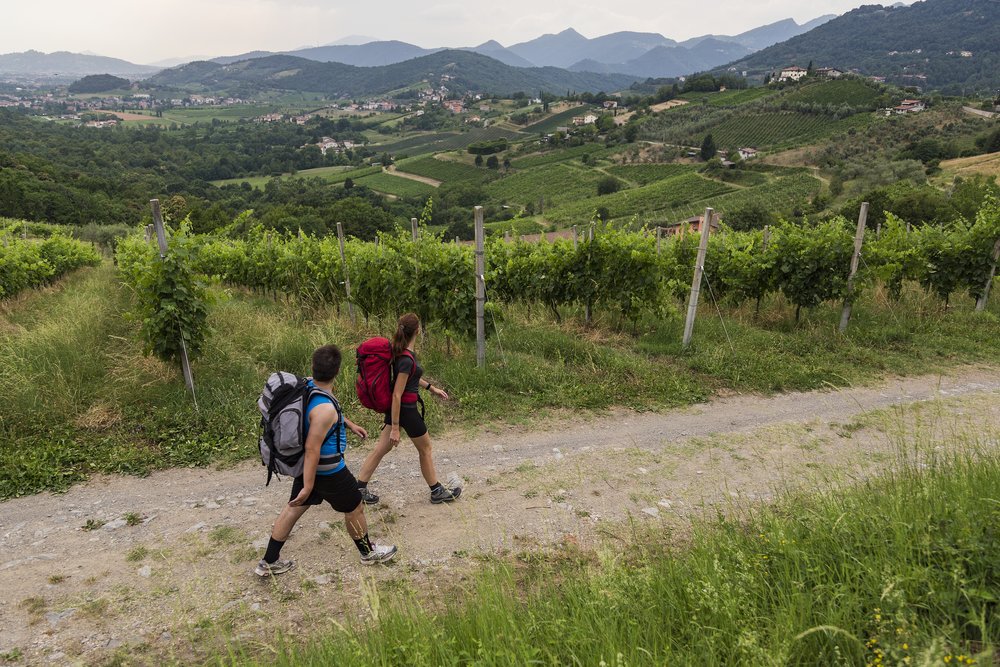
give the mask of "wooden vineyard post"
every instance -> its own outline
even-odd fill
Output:
[[[705,211],[700,228],[701,234],[689,302],[682,344],[685,349],[690,345],[698,304],[706,254],[714,211],[709,207]]]
[[[573,246],[575,252],[578,247],[578,229],[577,225],[572,225],[573,237]]]
[[[145,227],[144,232],[144,239],[146,243],[149,243],[152,239],[154,235],[154,225],[150,224]]]
[[[592,308],[589,298],[585,306],[585,323],[589,326],[592,320]],[[587,239],[588,243],[592,243],[594,238],[594,223],[591,221],[587,234]]]
[[[411,229],[412,239],[414,242],[418,241],[419,236],[418,227],[418,218],[411,218]]]
[[[348,304],[349,317],[353,325],[355,321],[352,299],[351,296],[351,287],[346,259],[343,227],[342,223],[338,222],[337,227],[340,254],[344,273],[344,280],[346,297]]]
[[[851,315],[853,304],[853,294],[855,279],[859,264],[860,254],[863,242],[866,225],[869,206],[869,202],[862,202],[860,210],[855,239],[854,247],[847,284],[845,300],[840,321],[839,328],[840,333],[846,332]]]
[[[762,252],[766,252],[769,243],[770,235],[770,226],[766,224],[763,230]]]
[[[483,368],[485,364],[485,276],[483,206],[476,206],[474,210],[475,239],[476,321],[476,360],[478,368]]]
[[[152,211],[153,225],[158,244],[161,262],[165,257],[168,251],[168,246],[159,201],[157,198],[150,201]],[[186,386],[191,393],[196,411],[198,406],[194,381],[185,340],[182,335],[180,342],[181,344],[181,353],[182,371]]]
[[[658,257],[661,253],[661,245],[663,228],[659,224],[656,228],[656,253]]]
[[[511,239],[511,233],[509,230],[505,230],[504,233],[504,239],[505,243],[510,243]]]
[[[990,272],[982,294],[977,301],[976,308],[976,312],[982,312],[986,308],[992,283],[996,274],[997,265],[1000,260],[1000,239],[998,239],[994,246],[991,265]]]

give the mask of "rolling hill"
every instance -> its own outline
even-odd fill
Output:
[[[65,52],[44,53],[30,50],[25,52],[0,55],[0,73],[6,74],[72,80],[92,74],[107,74],[133,79],[148,76],[160,70],[160,68],[135,64],[121,59]]]
[[[883,7],[876,5],[863,6],[817,27],[806,33],[734,61],[729,67],[759,75],[793,64],[805,66],[811,61],[817,66],[835,67],[844,70],[857,69],[861,74],[886,76],[890,82],[950,93],[991,92],[1000,86],[1000,3],[996,0],[928,0],[908,6]]]
[[[320,93],[335,97],[348,97],[379,94],[425,82],[436,85],[446,76],[449,89],[458,92],[473,90],[501,94],[544,91],[563,92],[567,90],[586,91],[613,91],[628,87],[636,78],[627,75],[572,72],[552,67],[530,68],[511,67],[484,55],[460,50],[448,50],[394,64],[374,67],[357,67],[334,62],[324,63],[292,56],[277,55],[226,64],[197,62],[164,71],[146,80],[148,86],[212,91],[276,89]]]

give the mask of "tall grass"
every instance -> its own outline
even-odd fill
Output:
[[[310,642],[294,637],[270,646],[265,656],[250,646],[233,647],[228,655],[215,657],[219,664],[350,665],[869,665],[991,664],[1000,630],[996,594],[1000,581],[1000,462],[995,450],[936,458],[916,457],[883,478],[869,480],[852,489],[789,498],[772,508],[745,509],[733,517],[696,522],[686,543],[678,544],[665,531],[635,531],[596,556],[565,548],[548,556],[531,554],[490,566],[457,592],[423,605],[418,595],[368,594],[371,623],[320,630]]]

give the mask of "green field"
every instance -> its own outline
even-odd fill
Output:
[[[393,155],[403,153],[411,154],[435,153],[463,149],[476,142],[506,138],[512,140],[524,137],[520,133],[496,127],[489,127],[462,132],[435,132],[422,134],[372,148],[376,150],[387,152]]]
[[[527,169],[569,160],[582,158],[587,155],[596,160],[612,155],[620,151],[619,147],[607,148],[597,143],[588,143],[566,148],[555,148],[542,152],[532,154],[512,160],[512,166],[517,169]]]
[[[447,160],[437,159],[433,157],[421,157],[404,160],[396,163],[397,170],[422,176],[444,182],[475,182],[482,181],[492,176],[494,172],[485,168],[479,168],[465,163]]]
[[[557,163],[524,171],[519,171],[499,179],[487,185],[486,190],[490,197],[497,202],[522,204],[537,203],[540,198],[544,197],[547,208],[596,196],[597,183],[603,176],[600,172],[580,166]]]
[[[612,219],[620,219],[638,215],[646,216],[658,214],[672,216],[669,212],[689,204],[724,194],[733,190],[732,186],[691,173],[685,173],[643,187],[619,191],[613,194],[576,201],[545,212],[545,218],[552,222],[562,225],[578,224],[589,222],[598,207],[606,208]]]
[[[591,105],[584,104],[550,116],[527,126],[524,129],[525,133],[544,134],[555,132],[557,127],[566,126],[572,126],[572,118],[583,115],[588,112],[600,113],[601,112]]]
[[[433,194],[435,188],[431,185],[382,172],[378,172],[355,180],[356,185],[363,185],[384,194],[400,197],[425,197]]]
[[[822,81],[803,85],[782,99],[796,103],[808,103],[840,106],[845,104],[852,107],[868,107],[875,103],[881,93],[876,87],[856,78],[847,78],[838,80]]]
[[[821,185],[820,181],[808,174],[802,172],[775,178],[763,185],[740,189],[713,197],[709,200],[677,206],[673,208],[673,217],[665,221],[672,222],[702,213],[706,206],[710,206],[724,216],[726,212],[742,208],[751,204],[759,204],[776,213],[785,214],[797,207],[804,207],[820,191]]]
[[[348,166],[331,166],[298,171],[294,174],[286,174],[280,177],[266,176],[255,176],[212,181],[212,184],[221,187],[225,185],[238,185],[247,181],[252,187],[261,189],[273,178],[318,178],[330,184],[344,183],[349,177],[356,180],[365,176],[381,172],[381,167],[372,167],[352,168]]]
[[[635,165],[618,165],[604,168],[604,171],[624,180],[639,186],[647,185],[688,172],[693,172],[698,168],[694,165],[672,164],[639,164]]]
[[[763,147],[772,147],[807,143],[853,127],[862,127],[874,121],[872,114],[859,114],[838,120],[824,114],[806,114],[794,112],[761,112],[757,113],[733,116],[709,129],[691,140],[693,145],[699,145],[706,134],[711,134],[715,142],[720,148],[733,149],[744,146]]]
[[[729,90],[721,92],[705,93],[694,92],[682,94],[680,98],[696,103],[708,99],[708,106],[721,107],[737,106],[772,95],[777,94],[774,90],[763,87],[757,87],[740,90]]]

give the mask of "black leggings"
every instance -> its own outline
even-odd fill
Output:
[[[428,430],[416,403],[411,404],[404,404],[400,405],[399,422],[400,426],[411,439],[418,438],[426,434]],[[391,426],[391,410],[386,413],[384,423]]]

